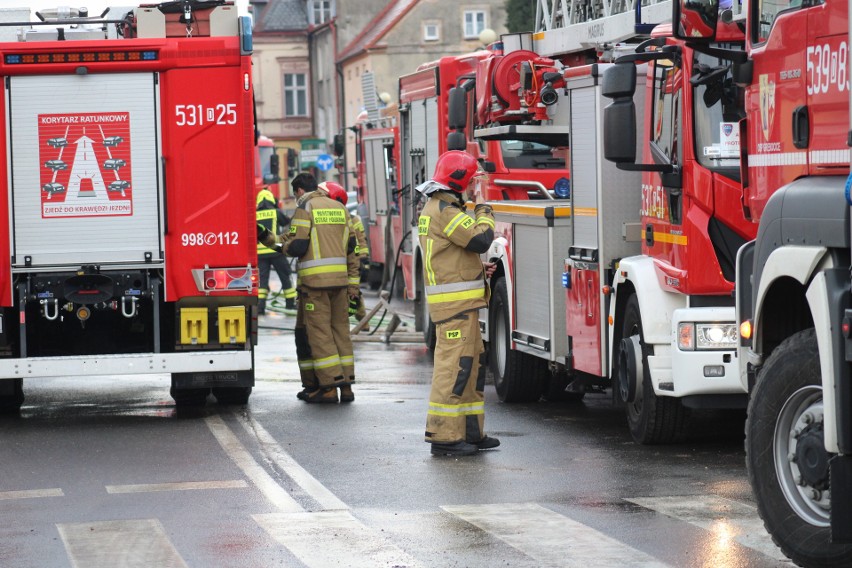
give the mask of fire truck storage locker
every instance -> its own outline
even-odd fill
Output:
[[[388,134],[373,138],[368,135],[364,137],[364,154],[363,158],[366,162],[366,188],[360,188],[368,193],[368,218],[374,222],[379,216],[388,216],[389,202],[388,197],[389,193],[387,173],[389,167],[386,161],[386,152],[385,147],[393,145],[393,134]]]
[[[613,163],[603,159],[603,109],[610,101],[601,95],[601,82],[605,65],[591,65],[588,73],[566,79],[566,91],[570,106],[570,131],[573,144],[570,153],[570,169],[572,181],[573,242],[564,261],[566,276],[567,333],[570,337],[574,368],[598,376],[608,376],[608,334],[607,317],[609,296],[603,294],[602,286],[610,282],[609,273],[618,259],[641,253],[641,243],[625,239],[626,224],[639,222],[641,203],[641,173],[619,170]],[[644,73],[640,72],[637,78],[636,98],[638,139],[642,141],[642,101],[644,97]]]
[[[512,331],[512,340],[517,344],[517,350],[554,362],[565,364],[569,349],[565,331],[565,296],[561,281],[561,271],[563,260],[567,255],[572,241],[572,222],[570,201],[542,201],[492,202],[496,222],[511,223],[514,287],[511,292],[515,313],[515,327]]]
[[[14,229],[13,262],[16,267],[103,265],[122,263],[145,264],[162,263],[161,220],[157,157],[160,153],[157,127],[158,101],[155,75],[151,73],[117,73],[111,74],[28,76],[10,76],[6,88],[7,136],[15,145],[11,156],[11,185]],[[56,193],[39,190],[61,170],[69,170],[67,186]],[[122,180],[132,181],[133,198],[123,199]],[[120,237],[133,234],[133,239]]]

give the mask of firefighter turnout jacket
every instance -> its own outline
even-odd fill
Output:
[[[364,259],[369,258],[369,247],[366,236],[365,229],[362,219],[356,213],[352,213],[351,216],[350,229],[355,237],[357,242],[355,253],[359,258]]]
[[[290,219],[278,208],[274,194],[267,189],[263,189],[257,194],[256,216],[257,224],[263,227],[273,235],[277,235],[281,233],[286,226],[290,223]],[[257,255],[264,255],[279,254],[281,252],[266,246],[262,243],[258,241],[257,248]]]
[[[354,252],[355,241],[350,232],[350,216],[345,206],[329,197],[324,191],[318,189],[303,195],[292,218],[289,235],[284,240],[284,253],[299,258],[297,271],[299,284],[317,289],[346,287],[351,285],[349,255]]]
[[[436,324],[448,320],[461,313],[487,307],[490,294],[486,285],[484,269],[479,255],[489,249],[494,237],[494,219],[490,207],[484,204],[477,205],[475,209],[475,220],[466,214],[456,195],[448,192],[438,192],[433,194],[423,209],[418,222],[418,233],[421,247],[424,252],[424,277],[426,298],[431,318]]]

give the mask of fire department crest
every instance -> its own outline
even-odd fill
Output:
[[[731,124],[723,124],[723,131],[725,136],[730,136],[733,130],[733,125]]]
[[[769,79],[769,75],[765,74],[759,77],[759,100],[761,123],[764,139],[769,141],[771,133],[775,109],[775,83]]]

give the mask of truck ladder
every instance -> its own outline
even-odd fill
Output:
[[[536,29],[533,35],[533,49],[541,56],[556,56],[611,45],[639,35],[647,35],[656,24],[672,20],[672,0],[537,0]]]

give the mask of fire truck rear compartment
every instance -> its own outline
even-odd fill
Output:
[[[143,270],[104,272],[88,272],[82,271],[25,276],[18,282],[17,305],[3,310],[4,324],[0,333],[0,354],[16,357],[51,357],[137,353],[171,353],[179,351],[220,350],[244,350],[253,337],[248,327],[248,309],[244,298],[224,297],[217,299],[216,305],[208,308],[201,298],[189,298],[177,304],[164,302],[159,276]],[[23,313],[19,313],[22,302],[25,306]],[[22,325],[11,325],[19,320]]]

